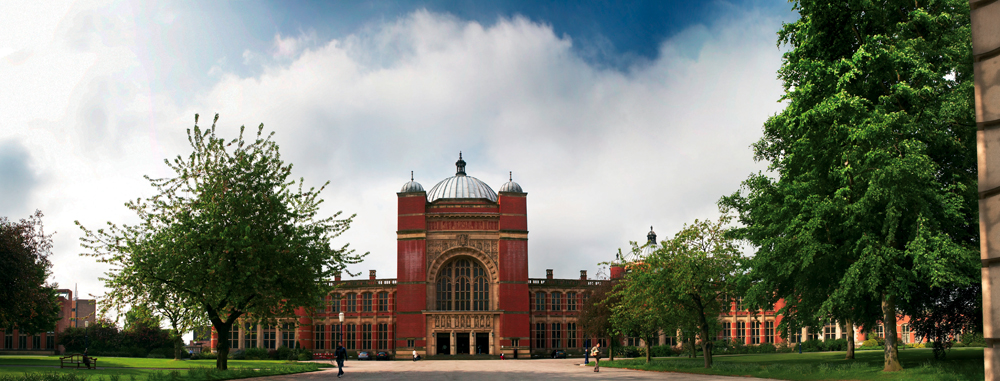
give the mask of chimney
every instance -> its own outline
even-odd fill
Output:
[[[546,272],[546,279],[553,279],[553,270],[551,269],[547,269]]]
[[[369,279],[371,280],[375,280],[376,278],[376,270],[370,270],[369,275]]]
[[[337,273],[335,273],[335,281],[340,283],[342,274],[339,272]]]
[[[580,273],[580,280],[587,280],[587,271],[585,270],[581,270]]]

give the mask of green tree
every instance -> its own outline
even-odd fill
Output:
[[[277,144],[271,140],[273,133],[264,138],[261,124],[253,141],[244,140],[242,126],[238,138],[228,142],[216,135],[215,120],[210,130],[203,130],[198,126],[196,114],[194,129],[187,132],[193,151],[186,159],[180,156],[166,163],[177,177],[158,179],[146,178],[158,192],[152,197],[128,202],[126,206],[136,212],[141,222],[137,225],[116,225],[109,222],[107,229],[90,230],[77,223],[83,231],[82,245],[92,252],[83,254],[113,266],[103,279],[109,291],[103,302],[117,306],[129,305],[138,299],[156,296],[149,291],[158,288],[177,296],[180,305],[203,312],[217,333],[218,369],[226,369],[230,342],[226,339],[237,320],[246,315],[263,320],[294,316],[295,307],[309,305],[329,291],[323,280],[345,270],[346,265],[359,262],[364,255],[356,255],[345,246],[338,248],[331,247],[330,241],[348,228],[353,216],[338,220],[339,212],[330,217],[319,218],[320,194],[325,187],[303,190],[304,180],[288,181],[293,166],[281,160]]]
[[[626,336],[642,338],[645,344],[647,364],[651,361],[651,351],[650,345],[653,339],[658,336],[660,330],[670,325],[671,309],[666,308],[658,297],[658,290],[654,288],[655,284],[655,275],[644,267],[632,267],[621,281],[614,285],[612,292],[618,303],[609,306],[610,315],[609,322],[615,332]],[[633,251],[638,251],[638,246],[633,242]]]
[[[179,295],[171,292],[167,289],[161,289],[149,298],[155,312],[166,320],[170,327],[170,338],[174,345],[174,360],[181,360],[184,342],[182,337],[185,332],[206,323],[205,315],[201,310],[184,303],[183,298]]]
[[[41,211],[36,210],[34,214],[17,222],[10,221],[5,217],[0,217],[0,302],[0,328],[16,328],[23,334],[33,334],[53,330],[59,318],[60,306],[58,302],[57,285],[45,283],[51,272],[51,263],[47,257],[51,254],[52,236],[44,234]]]
[[[734,241],[726,237],[727,225],[733,218],[724,213],[717,221],[696,220],[690,225],[686,224],[673,238],[663,241],[661,247],[644,260],[644,264],[632,272],[645,278],[655,304],[660,311],[667,310],[664,320],[672,321],[674,326],[690,332],[696,332],[700,338],[706,369],[712,366],[712,340],[719,327],[718,316],[729,306],[725,301],[732,291],[741,259],[740,253]]]
[[[748,240],[758,249],[747,267],[748,300],[760,307],[783,297],[787,303],[781,312],[801,322],[837,317],[867,327],[876,319],[893,328],[901,305],[908,302],[916,286],[955,287],[975,282],[978,232],[974,111],[968,1],[958,0],[932,1],[886,1],[852,0],[837,2],[802,0],[793,3],[801,18],[781,27],[778,42],[790,46],[778,75],[784,83],[786,108],[765,123],[763,137],[754,146],[756,160],[768,161],[771,173],[750,175],[740,191],[721,200],[721,204],[735,208],[744,226],[735,235]],[[900,370],[895,329],[886,329],[885,371]]]
[[[611,361],[614,357],[613,348],[617,331],[612,321],[612,309],[618,302],[618,298],[614,294],[614,280],[602,282],[599,286],[594,288],[589,297],[584,300],[581,306],[579,322],[582,331],[585,337],[594,337],[599,338],[606,337],[610,338],[609,343],[609,347],[606,349]]]

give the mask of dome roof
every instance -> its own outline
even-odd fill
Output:
[[[487,199],[494,203],[498,201],[497,194],[486,184],[477,178],[465,175],[465,162],[462,158],[460,152],[460,159],[456,162],[457,170],[456,175],[443,180],[435,185],[427,194],[427,198],[428,202],[433,202],[440,199]]]
[[[647,243],[639,247],[637,251],[634,251],[624,254],[621,260],[626,263],[633,263],[643,261],[654,253],[659,247],[659,245],[656,241],[656,235],[651,226],[651,231],[647,234]]]
[[[512,173],[509,181],[499,188],[499,192],[523,193],[521,186],[517,183],[512,181]]]
[[[403,185],[402,189],[401,189],[400,193],[419,192],[424,192],[422,185],[417,182],[413,181],[413,173],[411,170],[411,180]]]

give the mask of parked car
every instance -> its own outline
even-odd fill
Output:
[[[377,352],[375,357],[376,361],[385,360],[390,360],[391,358],[389,353],[384,351],[380,351],[378,352]]]
[[[553,352],[552,350],[551,356],[553,359],[558,358],[566,358],[567,356],[566,352],[563,350],[554,350]]]
[[[360,351],[362,352],[358,352],[357,359],[360,360],[371,360],[371,357],[369,352],[365,351]]]

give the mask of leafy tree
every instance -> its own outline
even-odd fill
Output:
[[[183,298],[179,295],[172,293],[165,289],[162,289],[152,295],[149,299],[153,305],[154,311],[165,319],[168,323],[171,329],[170,334],[171,340],[174,344],[174,360],[181,360],[183,355],[183,333],[195,327],[205,324],[205,316],[198,308],[194,308],[184,303]]]
[[[270,140],[274,133],[264,137],[262,123],[254,140],[244,140],[242,126],[238,138],[227,142],[215,133],[216,116],[211,129],[203,130],[198,126],[196,114],[194,130],[188,130],[188,139],[194,151],[186,159],[180,156],[165,163],[176,173],[176,177],[159,179],[146,178],[157,191],[155,196],[128,202],[126,206],[136,212],[141,222],[137,225],[116,225],[109,222],[107,229],[90,230],[77,223],[85,233],[82,245],[93,252],[83,254],[114,266],[103,279],[110,290],[103,302],[116,306],[128,305],[141,298],[152,298],[147,302],[159,302],[150,289],[159,289],[177,296],[178,305],[201,311],[219,335],[217,369],[226,370],[229,344],[226,339],[237,320],[246,315],[262,320],[293,316],[296,307],[309,305],[329,291],[322,281],[345,269],[346,265],[359,262],[364,255],[356,255],[345,246],[333,248],[329,242],[348,228],[353,218],[337,219],[339,212],[328,218],[318,218],[321,191],[327,186],[303,190],[303,181],[288,181],[292,167],[281,160],[277,144]]]
[[[734,242],[726,237],[727,225],[733,218],[725,213],[718,221],[696,220],[690,225],[686,224],[673,238],[662,242],[662,246],[648,257],[635,273],[646,278],[658,309],[670,311],[670,318],[678,328],[694,328],[701,340],[705,368],[712,367],[712,339],[719,328],[718,317],[728,305],[724,302],[727,295],[731,293],[740,263],[740,253]],[[694,337],[688,332],[687,337]]]
[[[138,304],[133,306],[130,310],[125,313],[125,321],[124,330],[127,331],[144,328],[159,328],[161,324],[161,321],[159,317],[155,315],[151,308],[142,304]]]
[[[749,240],[758,250],[747,268],[748,300],[761,306],[783,297],[788,304],[781,312],[803,321],[835,317],[863,324],[876,320],[886,323],[885,371],[900,370],[895,325],[898,309],[921,287],[960,287],[976,282],[978,233],[974,112],[968,2],[962,0],[914,1],[890,0],[852,0],[837,2],[802,0],[793,3],[801,19],[781,27],[778,42],[790,46],[778,75],[784,83],[787,107],[764,124],[764,136],[754,146],[756,160],[768,161],[771,174],[756,173],[744,182],[741,190],[720,202],[737,210],[744,226],[735,236]]]
[[[626,336],[642,338],[645,344],[647,364],[651,361],[651,350],[650,346],[653,339],[658,336],[660,330],[669,327],[675,327],[673,309],[668,308],[659,297],[659,291],[656,287],[656,274],[644,266],[632,266],[623,280],[613,286],[612,294],[619,303],[608,306],[611,314],[608,320],[614,331]],[[638,246],[632,241],[633,252],[639,251]]]
[[[0,327],[9,328],[17,328],[21,333],[32,334],[53,330],[59,318],[60,307],[58,301],[57,285],[45,283],[51,272],[51,263],[47,257],[51,254],[52,236],[44,234],[41,211],[36,210],[34,214],[17,222],[10,221],[5,217],[0,217],[0,302]]]
[[[962,287],[930,287],[922,285],[914,291],[905,310],[913,310],[909,324],[918,337],[925,337],[933,342],[934,359],[945,358],[946,351],[951,346],[951,340],[966,332],[982,332],[982,301],[981,284],[973,283]]]
[[[610,337],[609,346],[607,350],[611,360],[614,358],[613,348],[617,331],[612,321],[612,308],[618,303],[618,299],[614,294],[614,280],[605,282],[594,288],[589,298],[585,299],[581,306],[579,321],[580,327],[585,337]]]

